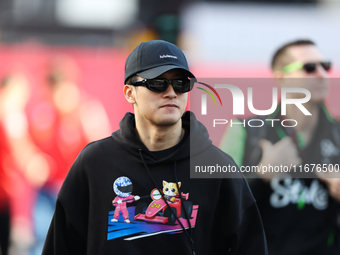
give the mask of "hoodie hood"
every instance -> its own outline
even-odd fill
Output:
[[[160,159],[156,158],[136,136],[135,123],[135,115],[132,113],[127,113],[120,122],[120,129],[112,134],[114,140],[121,148],[125,150],[139,161],[141,161],[139,151],[142,150],[143,156],[146,163],[151,165],[159,163],[166,163],[183,160],[188,158],[192,155],[195,155],[205,150],[211,146],[213,142],[209,139],[209,135],[204,125],[197,120],[193,112],[187,111],[182,115],[182,126],[189,135],[183,136],[185,140],[179,149],[167,157]]]

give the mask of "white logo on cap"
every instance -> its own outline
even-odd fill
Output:
[[[177,59],[177,56],[175,56],[167,54],[168,55],[161,55],[158,57],[163,58],[172,58]]]

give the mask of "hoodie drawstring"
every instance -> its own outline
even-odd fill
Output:
[[[186,217],[189,227],[190,233],[188,233],[188,232],[182,223],[179,219],[177,215],[170,209],[171,214],[175,217],[177,221],[181,226],[184,232],[187,236],[191,244],[191,246],[192,254],[195,255],[194,246],[194,242],[192,238],[192,229],[189,216],[185,210],[181,193],[180,188],[178,184],[176,166],[176,160],[174,163],[174,169],[176,185],[177,185],[179,192],[182,206],[182,210],[184,210],[184,213]],[[141,149],[139,149],[139,151],[140,157],[149,175],[155,186],[161,195],[168,208],[171,208],[168,202],[165,198],[163,193],[160,189],[152,175],[145,161],[144,160]]]
[[[178,184],[179,183],[177,175],[177,171],[176,164],[177,166],[177,161],[175,161],[174,164],[174,172],[176,184],[177,185],[180,196],[181,203],[182,209],[187,220],[189,228],[189,234],[191,238],[191,249],[193,252],[193,254],[195,254],[194,249],[194,243],[192,239],[192,227],[190,221],[190,216],[192,215],[188,215],[188,214],[185,208],[182,195],[180,188]]]

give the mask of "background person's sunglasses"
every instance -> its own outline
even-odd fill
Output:
[[[312,73],[316,71],[317,65],[321,64],[320,65],[324,68],[324,70],[328,72],[329,71],[331,67],[331,63],[330,61],[318,62],[310,62],[303,64],[302,62],[298,61],[293,63],[292,63],[282,68],[282,71],[285,73],[289,73],[300,69],[304,69],[307,73]]]
[[[145,79],[131,83],[131,85],[136,86],[145,86],[150,90],[158,93],[165,92],[170,84],[172,85],[175,92],[180,93],[184,93],[189,92],[193,88],[195,80],[185,79],[180,79],[170,80],[161,78],[157,78],[155,79]]]

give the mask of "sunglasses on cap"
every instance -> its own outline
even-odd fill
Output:
[[[180,93],[184,93],[188,92],[193,89],[194,84],[194,80],[186,79],[180,79],[170,80],[162,78],[157,78],[155,79],[145,79],[131,83],[131,85],[136,86],[145,86],[150,90],[158,93],[165,92],[168,88],[170,84],[172,85],[175,92]]]
[[[302,62],[298,61],[293,63],[292,63],[282,68],[282,71],[285,73],[290,73],[297,70],[302,69],[303,69],[308,73],[312,73],[316,71],[317,65],[321,65],[325,71],[329,71],[331,67],[331,62],[327,61],[323,62],[310,62],[303,64]]]

